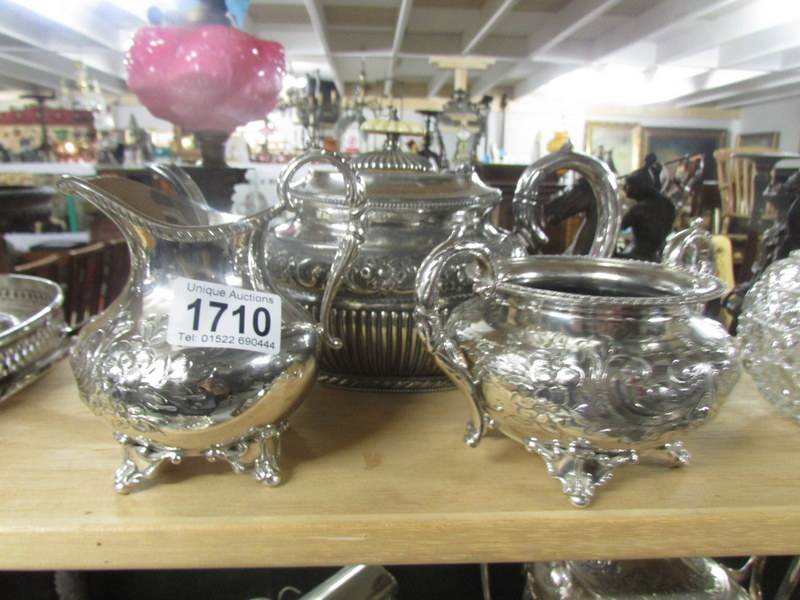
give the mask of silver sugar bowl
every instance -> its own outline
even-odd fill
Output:
[[[161,166],[160,171],[180,193],[177,199],[135,182],[117,177],[61,180],[59,190],[90,201],[120,227],[131,253],[131,277],[118,298],[98,317],[82,328],[70,360],[83,403],[112,426],[115,440],[123,446],[123,460],[115,474],[115,490],[125,492],[154,476],[164,462],[178,463],[191,456],[227,461],[235,472],[250,472],[257,481],[273,486],[281,482],[280,440],[290,417],[316,379],[318,354],[323,341],[335,346],[340,343],[269,279],[265,266],[270,250],[264,240],[269,222],[285,209],[285,197],[278,206],[244,218],[210,209],[196,185],[179,169]],[[328,162],[341,171],[347,183],[341,241],[323,297],[320,321],[325,324],[334,292],[363,235],[364,186],[341,157],[314,150],[288,164],[284,175],[290,179],[306,162]]]
[[[366,187],[368,228],[357,258],[345,275],[331,312],[331,334],[342,339],[343,348],[335,353],[324,349],[320,358],[320,382],[346,388],[392,391],[434,390],[452,386],[414,332],[414,284],[418,268],[430,251],[453,233],[455,238],[481,240],[495,256],[521,256],[527,254],[526,245],[545,239],[541,231],[544,209],[537,190],[545,173],[557,168],[573,167],[587,177],[597,197],[597,231],[589,253],[606,257],[612,253],[620,218],[615,178],[603,163],[580,153],[562,152],[550,155],[527,170],[515,195],[516,234],[500,229],[490,222],[491,213],[502,197],[499,190],[485,186],[471,169],[454,172],[436,171],[424,157],[399,151],[397,134],[389,134],[384,149],[355,156],[350,165],[363,178]],[[316,315],[333,255],[345,228],[346,212],[341,175],[320,168],[298,183],[284,188],[295,214],[274,228],[268,241],[270,248],[268,268],[273,280],[291,297]],[[449,264],[442,274],[442,297],[452,306],[470,295],[470,282],[461,263]]]
[[[743,363],[765,398],[796,423],[800,425],[800,363],[798,355],[798,344],[800,340],[800,250],[794,250],[787,258],[774,262],[746,294],[738,327]]]
[[[443,369],[471,400],[472,414],[464,440],[477,446],[487,427],[495,428],[541,457],[572,503],[579,506],[589,505],[597,487],[610,479],[616,466],[638,462],[640,451],[662,449],[679,465],[686,463],[690,456],[675,436],[712,418],[739,376],[736,345],[720,324],[698,313],[697,305],[721,296],[725,284],[712,276],[640,261],[579,257],[545,256],[499,259],[482,243],[452,239],[435,250],[422,264],[417,280],[417,318],[420,334]],[[476,259],[484,272],[474,296],[443,315],[439,301],[439,280],[447,262],[467,256]]]

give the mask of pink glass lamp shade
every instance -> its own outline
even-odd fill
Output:
[[[145,27],[138,30],[126,60],[128,69],[128,85],[138,98],[155,116],[169,121],[189,131],[229,133],[238,126],[250,121],[263,118],[277,103],[285,70],[284,50],[281,44],[256,38],[237,29],[221,25],[187,27],[171,26]]]

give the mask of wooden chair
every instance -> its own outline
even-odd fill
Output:
[[[717,163],[718,184],[722,198],[722,217],[739,216],[751,216],[755,195],[754,181],[755,167],[752,160],[739,158],[732,158],[732,154],[739,152],[757,153],[761,152],[771,154],[776,150],[772,148],[757,146],[749,146],[734,148],[730,147],[714,150],[714,156]]]
[[[62,257],[56,254],[51,254],[47,256],[24,264],[15,266],[13,272],[19,274],[35,276],[51,280],[60,283],[62,278],[61,273],[63,263]]]
[[[758,235],[751,231],[754,210],[756,202],[756,188],[755,183],[756,165],[754,160],[742,157],[734,158],[733,153],[743,153],[773,155],[777,151],[773,148],[756,146],[734,147],[715,150],[714,155],[718,168],[718,177],[722,208],[720,233],[728,236],[732,243],[734,270],[737,281],[748,278],[750,268],[755,256]],[[763,231],[774,217],[774,210],[768,205],[757,221],[757,231]]]
[[[105,267],[105,243],[101,242],[70,251],[67,255],[68,264],[65,293],[65,313],[67,320],[67,324],[77,330],[90,318],[100,312],[103,308],[103,300],[102,293],[104,285]]]
[[[64,312],[66,324],[74,331],[79,330],[89,319],[109,306],[121,291],[127,281],[129,270],[129,260],[127,246],[123,240],[115,240],[111,242],[97,242],[65,253],[57,254],[14,267],[14,272],[47,278],[61,285],[64,295]]]

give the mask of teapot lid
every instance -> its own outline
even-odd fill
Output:
[[[417,123],[400,120],[396,109],[392,109],[389,119],[373,119],[364,123],[362,130],[371,133],[384,133],[387,137],[382,149],[357,155],[351,159],[350,165],[364,180],[368,199],[373,208],[391,211],[413,210],[450,211],[465,208],[496,205],[501,197],[501,192],[484,184],[471,170],[455,171],[439,171],[425,156],[401,151],[399,140],[401,135],[419,136],[424,134],[424,129]],[[313,169],[304,180],[290,186],[290,194],[304,203],[344,206],[344,185],[341,175],[328,169]]]
[[[420,137],[425,135],[424,129],[418,123],[400,120],[396,108],[391,108],[389,119],[372,119],[367,121],[361,126],[361,130],[367,133],[377,133],[386,135],[386,140],[382,149],[357,155],[351,161],[351,166],[361,174],[368,172],[429,172],[435,169],[425,157],[415,154],[402,152],[399,141],[401,135]]]
[[[501,200],[501,191],[483,183],[474,171],[438,171],[427,165],[425,169],[406,154],[399,152],[390,156],[384,154],[366,158],[359,162],[351,163],[364,182],[367,197],[371,208],[386,211],[449,211],[495,205]],[[341,174],[330,169],[318,168],[310,170],[306,177],[290,186],[290,198],[310,206],[346,206],[344,184]]]
[[[400,149],[398,133],[388,133],[386,141],[382,149],[357,155],[350,161],[350,166],[361,174],[369,172],[393,172],[422,173],[431,172],[435,170],[432,164],[424,157],[418,154],[404,152]]]

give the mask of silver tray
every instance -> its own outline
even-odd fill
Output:
[[[63,317],[63,293],[57,284],[42,278],[20,275],[0,275],[0,403],[33,381],[67,352],[66,336],[68,330]]]

